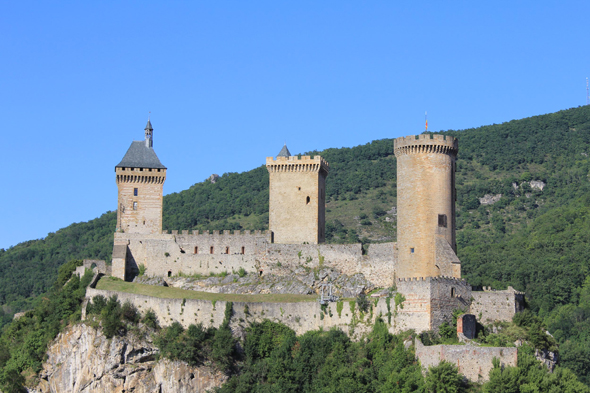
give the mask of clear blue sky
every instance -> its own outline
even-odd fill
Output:
[[[181,191],[215,173],[242,172],[264,164],[266,156],[277,155],[285,140],[292,153],[363,144],[373,140],[423,132],[424,112],[428,110],[430,130],[461,129],[542,114],[586,104],[585,78],[590,75],[590,1],[494,1],[413,2],[339,1],[58,1],[52,2],[2,1],[0,11],[0,109],[2,182],[0,199],[0,248],[42,237],[74,222],[87,221],[117,207],[114,169],[133,140],[141,140],[149,110],[154,128],[154,147],[163,164],[169,168],[164,194]]]

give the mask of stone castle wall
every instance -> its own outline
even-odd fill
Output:
[[[288,157],[266,158],[266,164],[269,174],[269,228],[273,236],[272,242],[284,244],[293,243],[305,243],[315,244],[325,242],[325,181],[329,168],[328,163],[319,156],[312,158],[308,156],[292,156]]]
[[[398,210],[397,221],[399,256],[399,262],[396,277],[400,278],[413,277],[430,277],[444,275],[444,270],[436,259],[437,250],[436,237],[443,237],[455,253],[455,161],[457,150],[457,139],[448,136],[423,134],[423,135],[398,138],[394,141],[394,152],[397,159],[397,200]],[[454,267],[453,276],[460,277],[460,268]]]
[[[405,297],[403,305],[403,311],[408,314],[405,320],[408,324],[405,329],[429,330],[437,330],[442,323],[448,321],[452,318],[452,312],[457,309],[461,309],[468,310],[471,296],[471,287],[463,280],[450,277],[421,277],[417,278],[399,279],[396,281],[397,291]]]
[[[242,267],[248,272],[257,272],[261,274],[275,273],[280,274],[283,270],[277,267],[294,269],[301,267],[311,268],[326,267],[334,268],[350,276],[361,273],[377,287],[392,287],[396,260],[395,243],[370,244],[367,254],[363,255],[361,244],[330,245],[324,244],[277,244],[268,242],[269,232],[231,232],[193,233],[173,231],[169,234],[149,235],[121,233],[115,233],[115,248],[113,254],[113,275],[123,279],[123,270],[120,266],[125,254],[127,259],[127,271],[125,275],[127,279],[136,275],[142,263],[146,268],[145,274],[149,276],[173,276],[179,273],[209,275],[210,273],[237,272]],[[124,253],[122,246],[127,243],[129,252]]]
[[[363,333],[371,329],[377,318],[381,317],[388,324],[388,312],[392,313],[389,329],[390,333],[399,333],[411,325],[408,319],[408,313],[403,309],[394,310],[393,299],[389,311],[385,298],[378,298],[377,303],[371,298],[371,310],[366,313],[361,313],[353,302],[345,301],[341,303],[342,308],[339,315],[337,303],[329,303],[324,313],[318,301],[290,303],[233,302],[233,323],[260,321],[267,319],[285,324],[292,329],[299,335],[311,330],[337,328],[352,336],[356,333]],[[116,294],[121,303],[128,301],[134,304],[143,314],[149,309],[153,309],[161,326],[168,326],[176,320],[186,328],[191,324],[201,323],[206,327],[219,327],[223,321],[226,302],[222,301],[213,302],[208,300],[190,299],[165,299],[129,293],[88,288],[86,295],[87,299],[92,299],[96,296],[101,295],[107,298]],[[416,328],[416,332],[420,332],[425,329]]]
[[[419,339],[415,340],[416,355],[425,369],[437,365],[442,361],[447,361],[457,366],[460,373],[466,376],[469,380],[482,382],[489,380],[489,372],[493,367],[492,358],[498,358],[502,367],[507,366],[517,366],[517,348],[491,347],[478,347],[467,345],[442,345],[424,346]]]
[[[517,291],[510,287],[504,291],[499,291],[487,289],[479,291],[472,291],[472,300],[470,309],[470,313],[475,315],[480,323],[489,323],[495,321],[511,321],[515,313],[523,311],[525,304],[524,293]]]

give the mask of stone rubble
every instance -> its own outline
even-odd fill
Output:
[[[285,274],[277,275],[269,274],[262,276],[251,274],[241,277],[237,274],[229,274],[224,277],[205,277],[201,278],[181,277],[167,277],[164,285],[183,289],[215,293],[242,294],[301,294],[306,295],[319,294],[321,284],[333,283],[336,295],[342,297],[355,297],[362,293],[367,293],[375,288],[361,273],[350,276],[343,274],[332,268],[325,268],[316,270],[299,267],[293,271],[280,272]],[[146,283],[151,282],[151,278],[143,277],[138,277],[134,282]]]

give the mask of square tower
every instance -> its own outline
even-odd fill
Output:
[[[306,243],[313,244],[325,242],[325,180],[329,171],[329,164],[319,156],[291,156],[285,145],[276,158],[270,157],[266,158],[266,166],[269,173],[269,230],[270,228],[273,243],[298,244]]]
[[[149,234],[158,234],[162,232],[163,185],[166,177],[166,167],[161,164],[153,148],[153,129],[149,120],[145,129],[145,141],[133,141],[130,147],[120,163],[115,168],[118,189],[117,232]]]

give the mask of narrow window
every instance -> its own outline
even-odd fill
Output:
[[[306,204],[309,204],[310,202],[310,198],[308,195],[306,199]]]
[[[243,245],[241,248],[241,254],[245,254],[245,248]]]
[[[455,297],[455,289],[453,286],[451,289],[451,297]]]
[[[229,254],[229,247],[226,247],[225,250],[225,254]]]
[[[138,206],[137,202],[133,202],[133,210],[137,210]]]
[[[198,248],[197,245],[194,249],[194,254],[198,254]]]
[[[212,245],[210,248],[210,254],[213,254],[214,252],[214,248]]]
[[[169,278],[170,277],[172,276],[172,272],[170,271],[169,270],[167,274]]]
[[[414,248],[410,248],[410,253],[413,254],[414,252]]]
[[[446,228],[447,226],[447,218],[446,214],[439,214],[438,217],[438,226]]]

